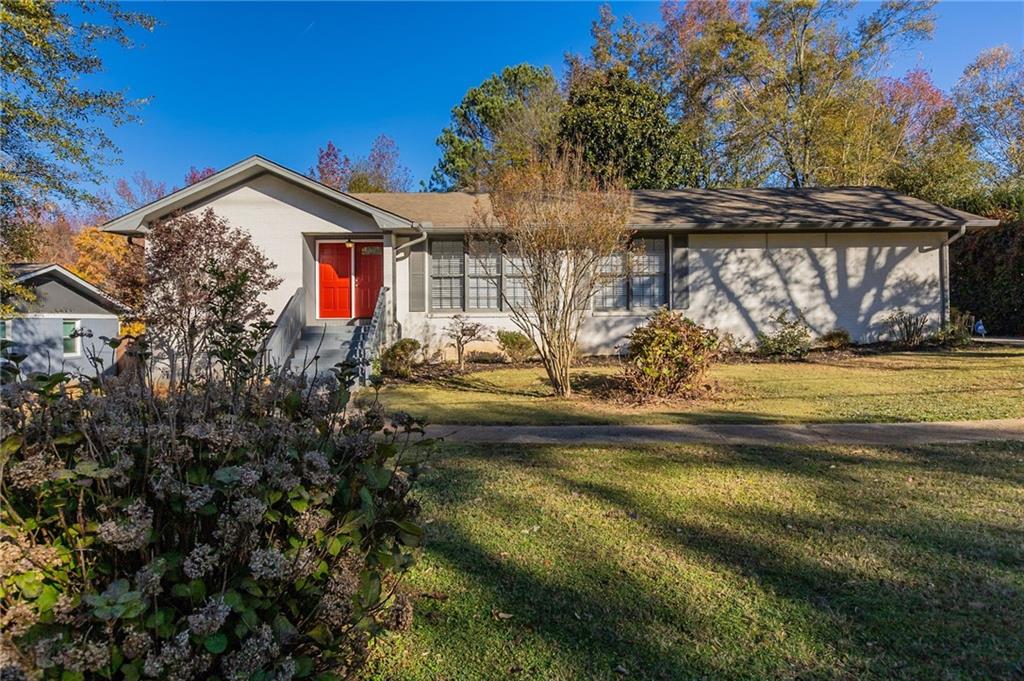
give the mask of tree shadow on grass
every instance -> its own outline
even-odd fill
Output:
[[[801,601],[846,624],[845,631],[831,632],[837,646],[873,658],[864,671],[885,677],[900,676],[904,667],[936,679],[944,673],[973,678],[1013,678],[1024,666],[1024,632],[1018,614],[1024,610],[1024,584],[1012,576],[1024,574],[1023,533],[998,525],[923,517],[906,508],[871,507],[865,518],[864,499],[841,485],[821,484],[819,493],[831,495],[844,511],[813,517],[791,512],[689,504],[685,513],[664,513],[655,499],[629,492],[616,485],[584,481],[550,470],[548,478],[574,493],[583,493],[634,518],[643,529],[688,555],[698,555],[732,572],[743,574],[784,599]]]
[[[461,620],[459,614],[437,612],[460,605],[454,598],[442,604],[431,602],[418,606],[428,622],[416,626],[435,627],[434,622],[456,623],[452,630],[432,632],[432,638],[442,638],[459,649],[457,654],[480,664],[483,659],[488,669],[465,670],[463,678],[498,678],[514,676],[511,669],[528,678],[631,678],[668,680],[699,678],[842,678],[831,643],[819,634],[828,616],[807,612],[808,621],[793,624],[787,644],[767,654],[749,656],[733,642],[721,643],[718,639],[743,621],[729,605],[712,612],[685,590],[666,584],[654,589],[616,559],[609,560],[607,549],[581,542],[574,552],[570,571],[546,570],[530,557],[495,553],[478,543],[482,537],[463,528],[456,513],[454,521],[431,523],[427,544],[430,555],[483,591],[493,611],[491,627],[481,634],[476,622]],[[476,505],[485,503],[487,514],[500,519],[515,518],[523,510],[521,500],[491,489],[476,470],[447,470],[430,483],[431,495],[439,504],[452,504],[474,514]],[[729,648],[728,656],[745,658],[744,669],[730,668],[725,656],[714,653],[721,644]],[[519,459],[506,448],[497,455]],[[804,655],[804,649],[815,649],[821,657]],[[532,648],[533,654],[517,655],[521,647]],[[493,614],[508,613],[507,621]],[[471,650],[483,644],[487,649]]]
[[[649,678],[686,678],[703,675],[721,678],[784,676],[906,678],[1015,678],[1024,668],[1024,634],[1018,615],[1024,608],[1024,539],[1021,532],[999,523],[962,518],[955,507],[940,513],[900,502],[899,492],[871,492],[862,475],[848,476],[843,466],[874,467],[877,475],[896,479],[921,466],[971,475],[970,454],[941,454],[942,448],[916,448],[881,457],[859,456],[822,448],[791,457],[779,448],[721,447],[701,465],[794,476],[804,487],[800,494],[825,504],[813,513],[788,510],[784,501],[767,507],[732,502],[688,502],[675,511],[657,494],[637,493],[632,482],[584,480],[576,462],[545,448],[503,447],[460,449],[459,457],[485,459],[511,471],[526,469],[565,494],[579,495],[607,508],[621,522],[635,524],[638,541],[655,541],[685,559],[753,580],[770,599],[793,605],[819,625],[813,636],[818,650],[833,651],[843,663],[796,673],[778,668],[721,668],[686,646],[698,634],[735,638],[729,623],[690,617],[686,591],[654,592],[584,546],[577,558],[580,579],[568,584],[496,558],[462,529],[448,525],[430,550],[489,592],[501,608],[528,613],[530,630],[569,653],[567,660],[601,660],[600,665],[580,668],[581,676],[602,676],[617,658],[653,671]],[[433,483],[452,505],[480,496],[498,518],[523,513],[522,502],[481,483],[475,471],[460,469]],[[996,444],[990,461],[981,461],[983,468],[1010,470],[980,476],[1019,484],[1022,474],[1013,472],[1013,451]],[[643,451],[626,453],[620,464],[636,465],[637,475],[650,475],[671,461],[643,461]],[[676,629],[679,651],[652,644],[644,629],[661,631]],[[608,579],[608,591],[596,596],[592,584]],[[605,617],[578,619],[569,610]],[[615,626],[614,621],[631,622],[637,626]]]

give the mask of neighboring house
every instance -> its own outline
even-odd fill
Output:
[[[109,372],[116,370],[111,349],[105,346],[100,337],[115,338],[119,332],[119,315],[126,311],[125,307],[85,280],[59,265],[48,263],[14,263],[9,265],[16,281],[31,290],[36,297],[32,302],[16,301],[15,307],[19,314],[12,319],[0,319],[0,337],[12,341],[14,352],[26,355],[21,367],[23,373],[64,371],[94,373],[89,357],[98,356],[103,360],[103,370]]]
[[[635,191],[631,225],[645,252],[629,273],[621,261],[598,295],[580,338],[583,352],[613,353],[631,330],[659,305],[677,309],[695,321],[748,340],[770,326],[771,318],[783,310],[802,314],[817,335],[841,326],[857,341],[875,341],[886,333],[885,317],[896,310],[926,316],[934,328],[949,314],[948,243],[967,231],[998,224],[993,221],[878,188]],[[344,194],[256,155],[105,225],[105,231],[143,238],[152,222],[173,214],[209,208],[251,234],[254,241],[277,265],[283,285],[266,299],[280,322],[273,354],[310,353],[310,341],[326,331],[325,348],[347,341],[341,326],[353,326],[376,315],[388,338],[413,337],[436,349],[444,345],[443,328],[454,314],[463,313],[495,328],[513,328],[498,289],[515,296],[516,281],[510,276],[497,283],[466,248],[464,236],[478,201],[486,206],[487,196],[462,193],[408,193]]]

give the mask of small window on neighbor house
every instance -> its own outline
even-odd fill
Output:
[[[71,320],[65,319],[63,322],[63,351],[65,355],[79,355],[81,351],[81,337],[75,334],[79,328],[80,322],[77,320]]]
[[[0,340],[11,340],[11,320],[0,320]]]

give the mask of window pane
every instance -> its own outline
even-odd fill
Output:
[[[626,265],[626,254],[617,254],[602,258],[598,265],[598,273],[602,280],[595,297],[595,308],[604,310],[615,309],[625,309],[627,305]]]
[[[468,283],[469,288],[468,293],[468,303],[467,307],[471,309],[498,309],[499,294],[498,283],[489,277],[470,277]]]
[[[462,276],[456,277],[432,277],[430,295],[432,309],[438,309],[449,310],[462,309]]]
[[[524,276],[528,274],[529,270],[527,260],[521,256],[506,254],[503,274],[506,276]]]
[[[6,321],[0,319],[0,339],[9,339],[8,332],[8,326]]]
[[[505,296],[510,305],[527,306],[531,303],[526,278],[519,276],[508,276],[504,276]]]
[[[80,338],[73,336],[77,328],[77,322],[74,320],[63,320],[63,350],[65,354],[77,354],[78,350],[78,345]]]
[[[598,309],[608,310],[613,309],[625,309],[627,301],[627,289],[625,277],[616,277],[612,278],[606,278],[599,287],[595,299],[595,307]]]
[[[665,240],[657,238],[646,238],[641,240],[641,250],[634,256],[633,265],[634,274],[663,274],[666,270]]]
[[[431,242],[431,274],[437,276],[454,276],[463,274],[463,263],[464,245],[462,240],[439,240]]]
[[[499,274],[499,262],[500,252],[491,244],[478,244],[473,245],[468,254],[468,274],[471,276],[488,276],[497,278]]]
[[[598,266],[598,274],[621,275],[625,274],[626,268],[626,259],[625,254],[616,254],[611,256],[607,256],[601,259]]]
[[[664,275],[646,275],[644,276],[633,276],[632,281],[632,304],[634,308],[652,308],[662,306],[665,302]]]
[[[666,251],[666,240],[662,238],[644,238],[639,240],[639,247],[638,252],[634,254],[632,262],[631,297],[631,308],[653,308],[666,304],[665,275],[667,270]]]
[[[432,240],[430,245],[431,257],[431,276],[430,301],[432,309],[447,310],[461,310],[463,306],[463,279],[465,246],[463,240],[448,239],[446,240]]]

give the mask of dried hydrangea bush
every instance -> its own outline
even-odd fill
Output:
[[[344,678],[358,670],[372,635],[383,628],[408,626],[412,608],[396,589],[422,535],[410,490],[430,446],[419,424],[399,414],[386,420],[378,407],[356,412],[349,403],[350,378],[344,372],[313,382],[261,368],[251,341],[259,334],[228,333],[213,341],[208,366],[169,386],[156,381],[144,340],[132,344],[133,368],[114,379],[50,375],[29,378],[7,371],[0,415],[0,614],[2,678],[241,679]]]

